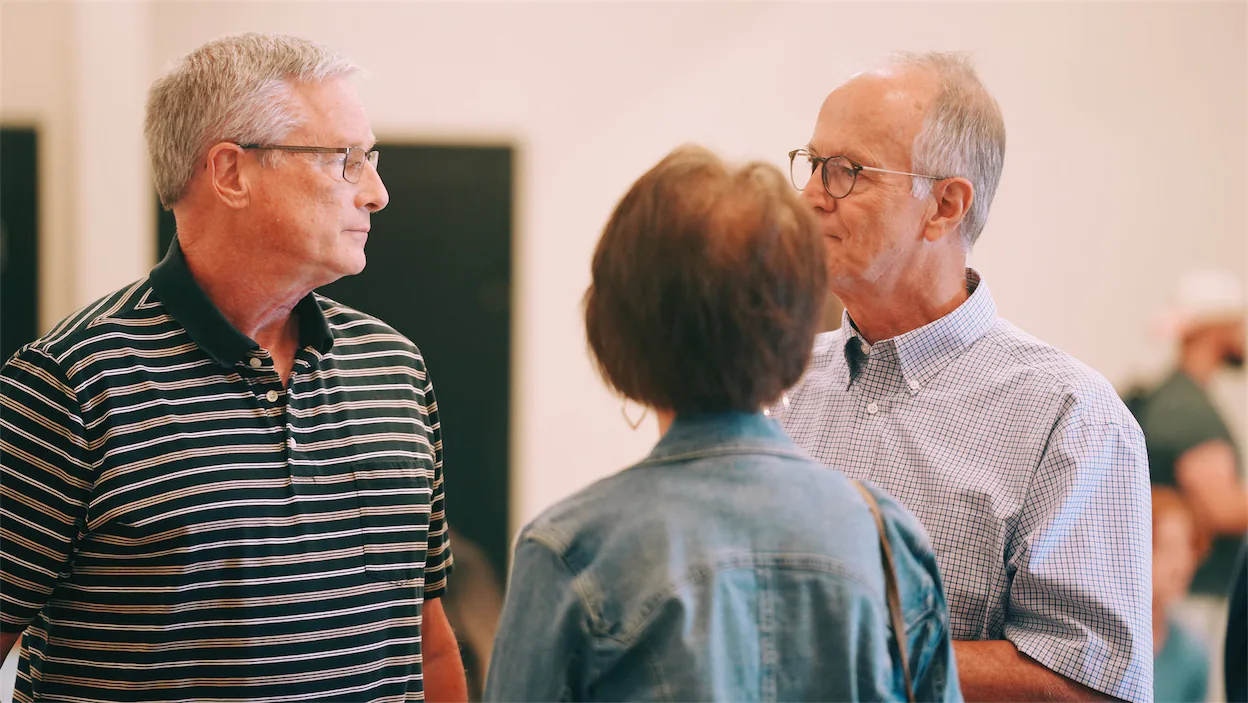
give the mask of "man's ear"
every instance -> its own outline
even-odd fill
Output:
[[[961,224],[968,213],[973,201],[973,185],[965,178],[955,177],[935,182],[932,187],[931,197],[934,201],[936,206],[928,220],[924,232],[924,237],[931,242],[935,242],[953,233],[959,232]]]
[[[216,196],[229,207],[239,209],[246,207],[250,200],[250,177],[252,169],[244,167],[252,165],[245,163],[246,153],[240,146],[231,143],[223,142],[215,145],[209,150],[205,164],[206,174]]]

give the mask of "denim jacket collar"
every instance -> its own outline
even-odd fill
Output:
[[[720,412],[679,415],[674,420],[668,430],[645,459],[639,465],[662,463],[688,458],[701,457],[711,454],[752,453],[765,453],[806,458],[807,454],[792,442],[777,422],[759,412],[753,413],[728,411]]]

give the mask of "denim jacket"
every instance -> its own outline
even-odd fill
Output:
[[[864,499],[844,476],[817,463],[793,444],[774,421],[759,414],[726,413],[679,417],[645,460],[562,501],[526,527],[518,538],[506,601],[496,637],[485,696],[488,701],[620,700],[641,701],[905,700],[904,685],[888,613],[877,529]],[[915,695],[919,701],[961,700],[948,625],[947,607],[930,542],[915,517],[875,488],[896,561]]]

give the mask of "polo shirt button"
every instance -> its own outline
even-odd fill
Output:
[[[270,402],[277,402],[279,395],[276,390],[269,390],[266,395],[267,400]]]
[[[879,409],[876,403],[873,402],[867,405],[867,411],[871,414],[876,414]]]
[[[297,449],[297,443],[296,438],[292,436],[288,438],[288,445],[291,450]]]
[[[249,362],[250,367],[258,369],[262,366],[262,362],[260,358],[256,357],[252,357]]]

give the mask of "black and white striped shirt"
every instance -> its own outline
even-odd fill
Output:
[[[0,623],[6,633],[26,629],[14,700],[214,701],[421,700],[421,604],[442,594],[452,564],[443,505],[442,445],[436,400],[420,352],[409,340],[378,320],[313,293],[296,306],[301,343],[287,389],[267,352],[228,323],[192,279],[177,242],[147,278],[76,313],[4,364],[0,386],[0,552]]]

